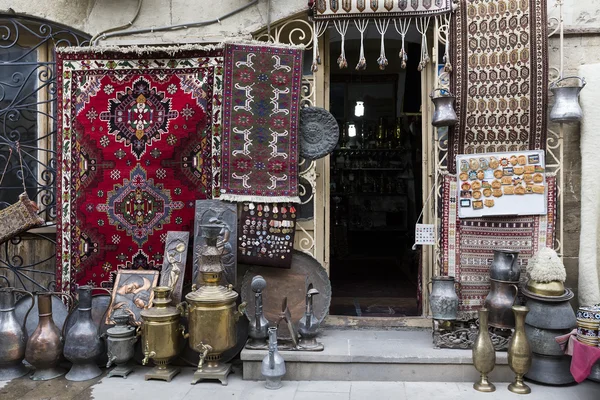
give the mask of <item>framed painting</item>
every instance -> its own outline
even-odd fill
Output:
[[[160,286],[170,287],[172,289],[171,293],[172,305],[181,303],[183,283],[186,267],[189,239],[189,232],[168,231],[165,243],[165,250],[163,260],[163,265],[160,280]]]
[[[206,243],[201,231],[200,225],[218,222],[224,226],[219,235],[218,245],[222,250],[221,261],[223,268],[223,275],[228,284],[236,285],[237,275],[236,267],[237,263],[236,241],[237,237],[237,204],[226,202],[219,200],[197,200],[195,214],[193,265],[193,282],[199,284],[200,267],[199,262],[202,249]]]
[[[119,270],[116,277],[109,306],[109,310],[106,314],[106,319],[105,323],[108,325],[114,325],[114,321],[110,318],[113,312],[118,309],[123,309],[130,314],[132,323],[136,325],[142,325],[142,320],[140,315],[140,311],[152,307],[153,293],[152,289],[157,285],[159,276],[159,271],[151,270]]]

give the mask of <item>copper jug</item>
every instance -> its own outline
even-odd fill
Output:
[[[516,284],[512,282],[502,281],[491,279],[491,288],[484,302],[484,307],[489,310],[489,318],[488,322],[490,326],[503,329],[512,329],[515,325],[515,320],[512,308],[517,297],[518,293],[518,288]]]
[[[579,103],[579,95],[581,91],[585,86],[586,82],[584,78],[574,76],[560,79],[550,85],[550,89],[555,97],[555,102],[550,114],[550,120],[554,122],[563,123],[577,122],[582,119],[583,113]],[[568,79],[576,79],[580,81],[582,85],[557,85],[561,82]]]
[[[452,126],[456,124],[458,120],[454,107],[455,96],[445,89],[438,88],[433,90],[430,96],[435,108],[432,120],[432,125],[435,127]],[[439,92],[437,96],[435,92]]]
[[[25,328],[18,323],[15,314],[15,293],[23,293],[31,297],[31,304],[25,316],[25,322],[35,302],[33,295],[29,292],[11,287],[6,288],[0,288],[0,381],[6,380],[10,380],[21,377],[29,372],[22,362],[25,356],[27,336]]]
[[[494,257],[490,269],[490,279],[495,280],[513,282],[519,282],[521,271],[520,267],[517,263],[519,252],[515,250],[505,249],[501,249],[497,250],[494,250]]]
[[[33,380],[50,380],[63,375],[67,372],[58,366],[62,356],[63,348],[63,338],[60,331],[54,322],[52,316],[52,294],[71,297],[67,294],[50,292],[38,293],[39,324],[31,335],[27,343],[25,357],[26,361],[35,367],[35,372],[29,377]]]
[[[90,286],[82,286],[78,288],[78,296],[79,302],[77,311],[78,315],[76,323],[68,330],[65,337],[64,350],[64,354],[67,359],[73,363],[72,367],[65,377],[68,381],[83,381],[91,379],[101,375],[102,371],[97,367],[97,359],[101,354],[103,350],[103,345],[98,332],[98,328],[94,323],[91,316],[92,304],[92,292],[93,288]]]

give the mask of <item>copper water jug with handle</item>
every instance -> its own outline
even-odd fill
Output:
[[[550,114],[550,120],[554,122],[561,123],[579,122],[582,119],[583,113],[579,103],[579,94],[586,84],[585,79],[575,76],[558,79],[549,86],[556,99]],[[558,85],[562,82],[570,79],[575,79],[579,81],[576,85]]]
[[[514,282],[519,282],[521,271],[517,261],[518,259],[519,251],[507,249],[500,249],[498,250],[494,250],[494,255],[490,270],[490,278],[496,280]]]
[[[6,380],[10,380],[21,377],[29,372],[22,362],[25,356],[27,337],[27,333],[24,326],[28,316],[35,303],[33,294],[27,291],[11,287],[0,288],[0,381]],[[31,297],[31,305],[27,312],[22,326],[18,321],[15,315],[15,293],[22,293]]]
[[[432,119],[432,125],[435,127],[451,126],[456,124],[458,120],[454,107],[455,96],[447,90],[438,88],[433,90],[430,96],[435,108]]]

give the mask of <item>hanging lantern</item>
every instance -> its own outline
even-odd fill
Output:
[[[354,113],[356,117],[360,117],[364,116],[365,109],[363,101],[357,101],[354,109]]]

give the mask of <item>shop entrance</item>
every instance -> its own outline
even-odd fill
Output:
[[[411,250],[414,240],[414,226],[422,203],[421,96],[421,74],[418,70],[420,47],[420,37],[413,26],[407,37],[406,49],[408,53],[406,69],[402,68],[398,55],[401,49],[401,40],[386,39],[385,45],[389,64],[381,71],[376,62],[380,49],[380,38],[374,26],[369,26],[365,36],[366,71],[358,71],[354,68],[359,58],[360,39],[347,34],[345,48],[349,67],[341,70],[336,64],[341,48],[341,37],[331,29],[330,52],[330,111],[338,121],[342,135],[339,146],[330,157],[330,276],[332,287],[331,315],[367,317],[400,317],[420,315],[418,296],[420,261],[420,251]]]

